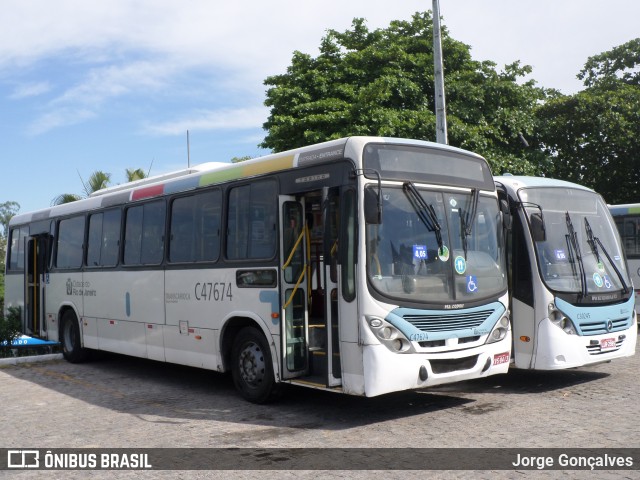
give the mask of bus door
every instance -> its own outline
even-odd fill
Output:
[[[280,266],[281,280],[280,299],[281,303],[282,375],[284,379],[302,376],[308,373],[308,278],[309,274],[308,243],[309,236],[305,222],[304,205],[291,196],[279,196],[281,244]]]
[[[47,268],[48,250],[49,246],[48,237],[40,235],[41,236],[30,236],[25,238],[25,273],[25,325],[24,331],[30,335],[38,337],[46,337],[45,304],[45,288],[48,272]]]
[[[340,203],[339,188],[329,189],[324,187],[322,196],[324,233],[324,273],[323,277],[324,283],[324,308],[326,323],[326,347],[327,369],[326,384],[331,387],[341,385],[341,372],[339,326],[339,316],[338,301],[339,297],[337,272],[338,242],[340,227]]]

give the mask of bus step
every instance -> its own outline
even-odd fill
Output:
[[[319,324],[309,324],[309,350],[326,349],[326,329],[325,325]]]
[[[318,375],[324,375],[327,369],[327,365],[326,350],[320,349],[310,350],[310,360],[309,364],[311,373]]]

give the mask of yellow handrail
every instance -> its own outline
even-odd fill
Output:
[[[283,306],[285,310],[291,303],[295,294],[307,271],[310,267],[307,260],[310,258],[310,241],[308,227],[306,221],[301,232],[293,247],[289,256],[282,267],[283,270],[288,267],[292,260],[295,252],[297,249],[301,241],[306,237],[307,241],[307,252],[301,273],[289,297]],[[310,297],[310,290],[309,295]]]

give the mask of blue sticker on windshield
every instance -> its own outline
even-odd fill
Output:
[[[604,282],[604,286],[608,289],[612,288],[613,285],[612,284],[609,276],[608,275],[604,275],[603,278]]]
[[[477,291],[478,289],[477,277],[473,275],[469,275],[468,277],[467,275],[467,283],[466,281],[467,287],[467,292],[469,293],[473,293]]]
[[[555,259],[559,261],[563,261],[566,260],[566,254],[564,250],[562,249],[556,249],[558,250],[554,250]]]
[[[420,260],[424,260],[428,259],[428,256],[427,249],[426,245],[413,245],[413,257],[416,259]]]
[[[461,256],[457,256],[454,261],[454,267],[456,272],[461,275],[465,273],[466,269],[466,263],[465,259]]]
[[[598,288],[602,288],[604,284],[603,281],[603,280],[600,274],[596,272],[597,273],[594,273],[592,277],[595,284]]]

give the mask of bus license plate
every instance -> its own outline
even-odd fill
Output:
[[[616,347],[616,342],[615,338],[607,338],[605,339],[601,339],[600,343],[601,351],[609,350],[617,348]]]
[[[508,363],[510,359],[510,355],[509,351],[504,353],[494,355],[493,361],[493,365],[500,365],[498,364]]]

